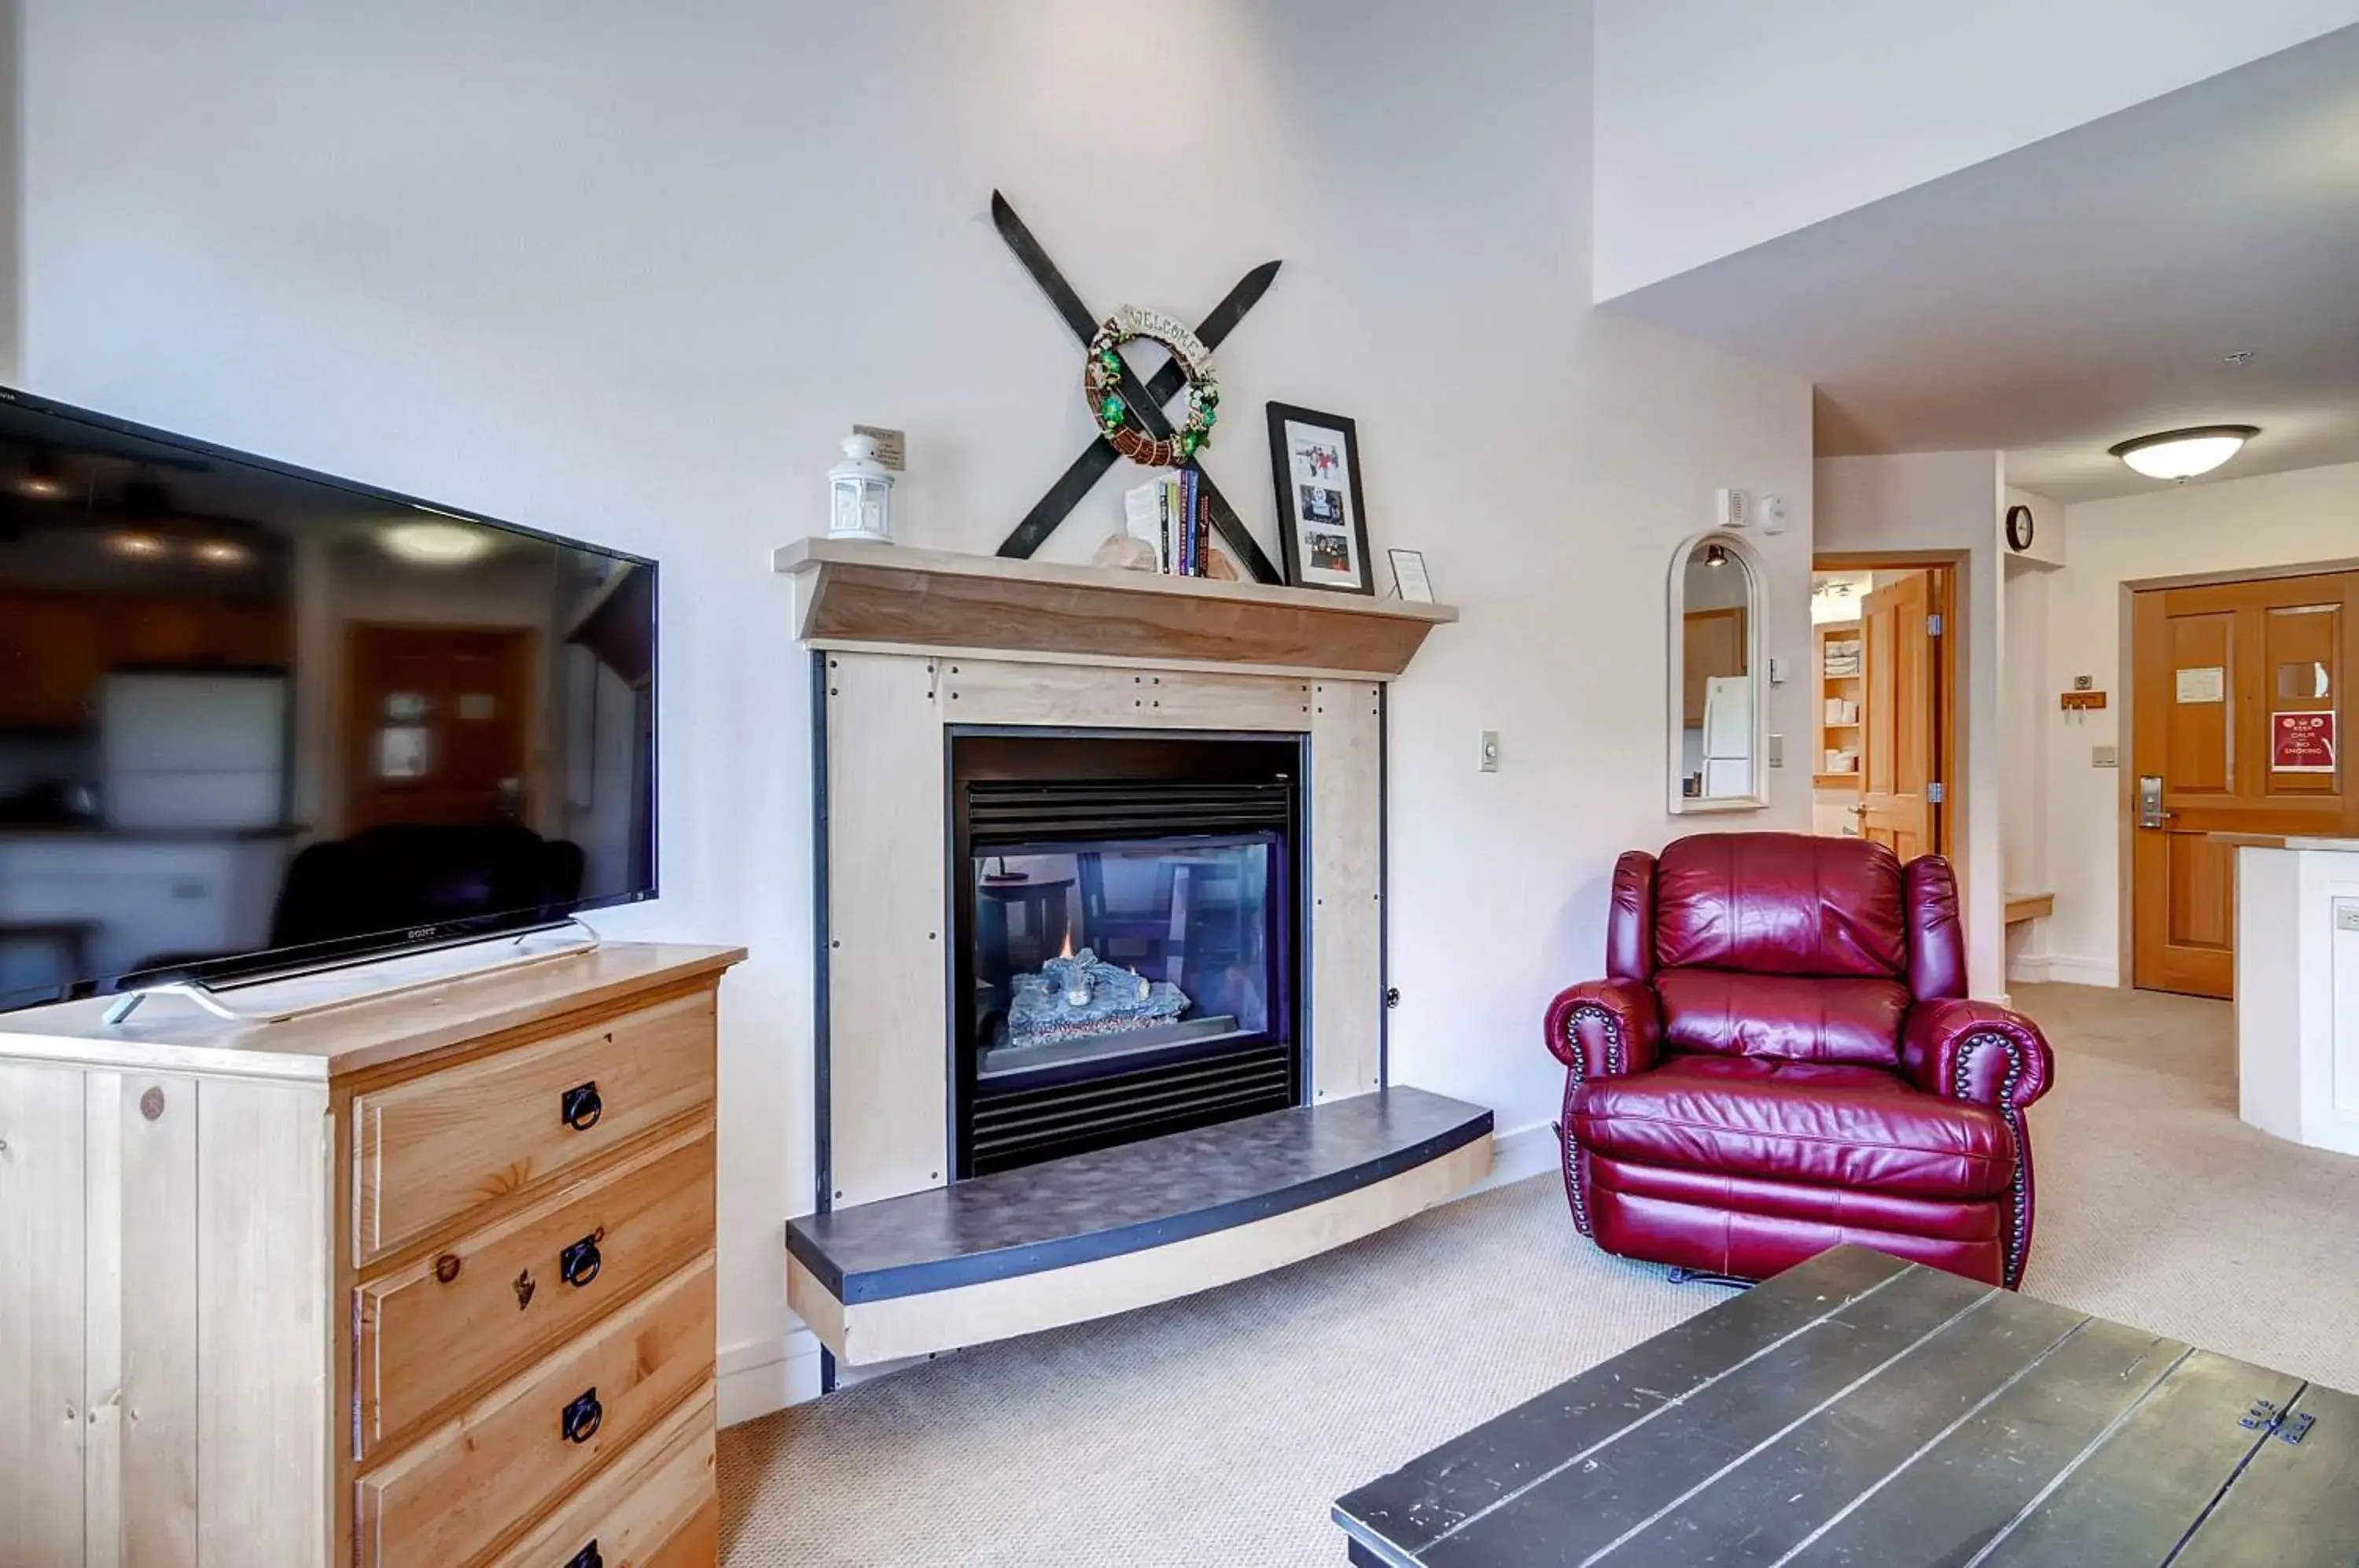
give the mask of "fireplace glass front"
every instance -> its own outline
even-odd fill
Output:
[[[975,1083],[985,1090],[1065,1075],[1080,1064],[1095,1073],[1150,1064],[1268,1035],[1274,983],[1275,913],[1270,890],[1278,834],[1263,833],[1227,838],[1168,838],[973,857],[975,927],[969,1039],[975,1045]]]
[[[1301,748],[1296,737],[952,730],[951,1081],[956,1174],[963,1179],[1299,1105],[1304,1067],[1300,1029]]]

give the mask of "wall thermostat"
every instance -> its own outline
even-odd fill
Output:
[[[1715,491],[1715,527],[1730,529],[1743,529],[1752,526],[1755,506],[1752,495],[1743,489],[1723,487]]]

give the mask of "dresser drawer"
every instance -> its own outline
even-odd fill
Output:
[[[433,1231],[471,1209],[570,1170],[661,1124],[710,1104],[714,1091],[714,996],[706,991],[355,1097],[353,1106],[355,1254],[361,1265]]]
[[[617,1169],[560,1187],[548,1199],[484,1230],[468,1234],[357,1288],[356,1296],[358,1437],[364,1460],[390,1439],[442,1414],[452,1400],[540,1353],[711,1247],[714,1229],[714,1139],[707,1131],[664,1140]]]
[[[715,1397],[709,1389],[666,1420],[642,1442],[563,1503],[514,1547],[492,1560],[491,1568],[560,1568],[595,1561],[605,1568],[713,1568],[718,1560],[718,1508],[715,1480]]]
[[[522,1520],[528,1520],[658,1426],[677,1405],[711,1383],[715,1360],[712,1258],[710,1253],[567,1346],[357,1480],[354,1516],[360,1568],[449,1568],[470,1562]]]

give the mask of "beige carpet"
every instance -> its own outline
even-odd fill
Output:
[[[723,1433],[720,1463],[725,1558],[731,1568],[969,1564],[1332,1565],[1344,1555],[1327,1512],[1331,1499],[1442,1440],[1722,1299],[1716,1288],[1665,1284],[1659,1269],[1605,1258],[1576,1236],[1553,1176],[1448,1205],[1366,1241],[1259,1279],[1096,1323],[970,1350]],[[2231,1016],[2226,1004],[2059,985],[2021,988],[2017,1000],[2043,1022],[2060,1054],[2059,1087],[2031,1114],[2041,1192],[2028,1292],[2357,1390],[2359,1161],[2281,1144],[2235,1120]]]

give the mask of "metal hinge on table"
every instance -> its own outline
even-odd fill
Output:
[[[2264,1398],[2256,1400],[2239,1423],[2242,1427],[2273,1435],[2289,1444],[2299,1444],[2313,1426],[2314,1418],[2310,1412],[2289,1413],[2288,1409]]]

